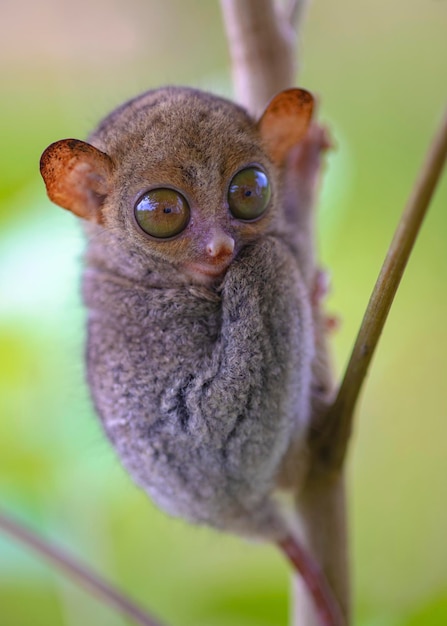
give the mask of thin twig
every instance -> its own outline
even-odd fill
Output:
[[[336,470],[341,468],[344,460],[351,431],[354,411],[359,394],[375,349],[379,339],[408,260],[442,171],[447,157],[447,112],[432,143],[408,203],[403,213],[370,299],[342,382],[337,397],[324,418],[327,428],[322,428],[320,435],[316,433],[318,450],[327,465]]]
[[[66,574],[104,602],[131,618],[137,623],[143,626],[162,626],[161,622],[153,618],[128,598],[81,564],[77,562],[70,556],[41,538],[8,515],[0,512],[0,529],[10,536],[34,551]]]

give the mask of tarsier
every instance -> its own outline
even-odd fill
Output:
[[[160,507],[170,514],[241,534],[279,540],[289,533],[277,494],[296,485],[306,471],[308,429],[312,410],[329,393],[323,349],[324,331],[315,297],[318,285],[311,235],[310,207],[313,181],[305,181],[307,168],[312,171],[311,123],[313,98],[306,90],[292,89],[277,94],[257,121],[240,107],[224,99],[192,89],[171,87],[150,91],[122,105],[102,121],[86,142],[68,138],[50,145],[41,158],[41,171],[51,200],[84,219],[88,239],[82,290],[88,311],[87,373],[94,404],[105,430],[126,469]],[[294,185],[294,203],[288,198]]]

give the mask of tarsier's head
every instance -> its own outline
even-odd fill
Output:
[[[119,233],[124,245],[174,266],[192,281],[205,284],[220,279],[242,247],[274,228],[280,190],[281,169],[290,148],[304,137],[312,115],[313,97],[304,90],[292,89],[279,93],[269,104],[260,119],[255,121],[241,108],[231,102],[196,90],[170,87],[149,92],[123,105],[102,121],[86,143],[75,139],[61,140],[49,146],[42,156],[41,171],[51,200],[82,218]]]

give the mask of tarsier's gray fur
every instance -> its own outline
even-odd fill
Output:
[[[240,108],[226,100],[191,90],[167,88],[148,93],[118,109],[102,122],[88,141],[110,156],[116,168],[113,190],[104,201],[105,225],[87,225],[88,243],[83,289],[88,312],[88,378],[96,410],[125,467],[158,504],[169,513],[237,532],[275,537],[282,532],[273,496],[278,474],[290,447],[300,441],[304,452],[315,366],[315,337],[309,284],[300,261],[306,253],[296,245],[282,207],[282,174],[269,158],[254,121]],[[132,215],[136,196],[150,186],[171,184],[180,189],[185,183],[204,224],[216,223],[227,228],[228,212],[222,208],[229,179],[236,169],[251,163],[259,163],[269,176],[273,189],[269,219],[236,241],[237,253],[223,279],[212,285],[194,284],[181,270],[189,252],[178,243],[153,241],[138,229]],[[189,247],[194,250],[196,229],[201,232],[197,217],[192,220]]]

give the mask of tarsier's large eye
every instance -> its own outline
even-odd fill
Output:
[[[228,193],[228,201],[231,212],[236,218],[243,220],[253,220],[261,216],[267,207],[271,196],[271,190],[268,178],[264,172],[256,167],[249,167],[238,172],[231,181]]]
[[[137,201],[134,211],[136,220],[140,227],[148,234],[157,238],[167,238],[175,236],[184,230],[189,222],[190,212],[189,205],[183,196],[178,192],[168,188],[161,188],[148,191]]]

